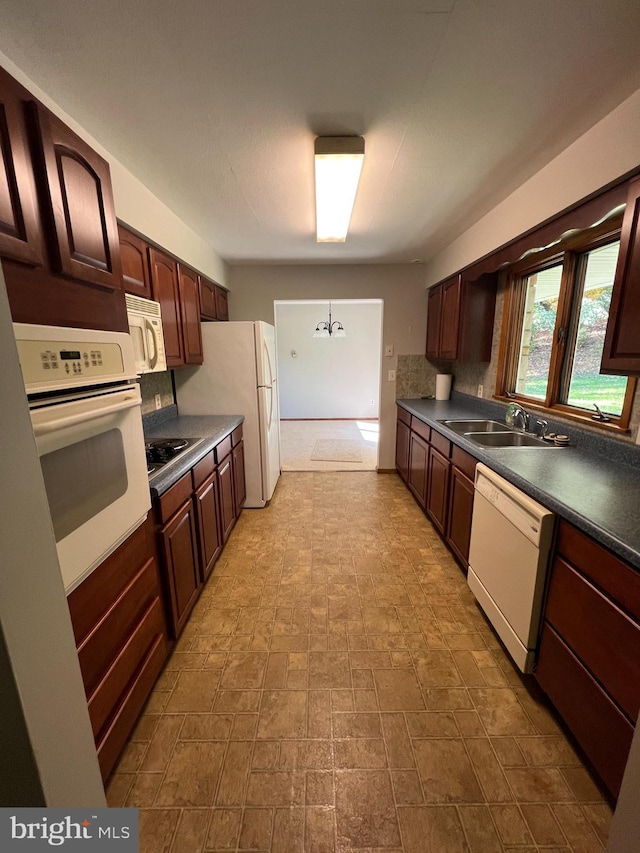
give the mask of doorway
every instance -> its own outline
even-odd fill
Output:
[[[380,392],[383,303],[380,299],[347,299],[331,300],[332,333],[342,326],[345,335],[313,336],[316,329],[329,323],[329,299],[276,301],[274,305],[278,366],[281,427],[281,462],[283,470],[300,471],[326,470],[339,471],[376,470],[378,462],[378,423],[380,407]]]

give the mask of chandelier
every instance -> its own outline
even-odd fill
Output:
[[[346,333],[341,322],[336,320],[332,322],[331,301],[329,303],[329,317],[328,321],[322,321],[318,323],[313,334],[313,338],[346,337]]]

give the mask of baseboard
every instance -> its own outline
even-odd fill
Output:
[[[376,468],[378,474],[393,474],[397,473],[396,468],[390,469]]]
[[[280,421],[294,421],[311,422],[334,421],[357,421],[378,422],[380,418],[366,418],[362,417],[340,418],[286,418],[280,417]]]

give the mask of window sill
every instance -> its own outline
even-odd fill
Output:
[[[495,394],[492,399],[507,404],[514,402],[522,406],[528,411],[539,413],[541,417],[559,417],[572,422],[576,425],[593,427],[604,432],[616,435],[630,435],[630,429],[622,426],[618,421],[604,422],[592,418],[588,413],[582,413],[564,406],[546,407],[527,398],[519,397],[514,398]]]

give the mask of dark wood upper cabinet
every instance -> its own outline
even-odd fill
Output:
[[[24,105],[20,87],[4,70],[0,69],[0,256],[32,265],[42,265],[43,257],[33,174],[28,147],[27,133],[23,109]]]
[[[118,224],[118,234],[119,238],[124,291],[148,299],[152,298],[147,251],[147,242]]]
[[[203,355],[200,319],[199,275],[188,267],[178,264],[178,271],[180,312],[184,357],[184,364],[203,364]]]
[[[229,317],[228,310],[228,298],[227,291],[218,285],[215,285],[215,296],[217,319],[221,321],[228,321]]]
[[[492,273],[483,275],[475,281],[466,281],[461,273],[430,289],[428,301],[426,354],[427,358],[464,362],[490,362],[497,286],[497,274]]]
[[[184,364],[184,354],[182,334],[182,325],[180,313],[178,271],[178,266],[174,259],[153,247],[149,247],[148,252],[152,291],[152,298],[161,304],[162,319],[164,336],[165,350],[168,369],[179,366]]]
[[[620,245],[601,365],[601,372],[607,374],[640,375],[640,179],[632,182],[629,187],[620,240]]]
[[[42,105],[32,101],[30,108],[36,127],[40,148],[40,165],[43,171],[42,196],[44,211],[51,221],[50,244],[51,262],[57,272],[80,281],[117,288],[122,288],[122,275],[117,227],[108,163],[92,149],[59,119]]]

